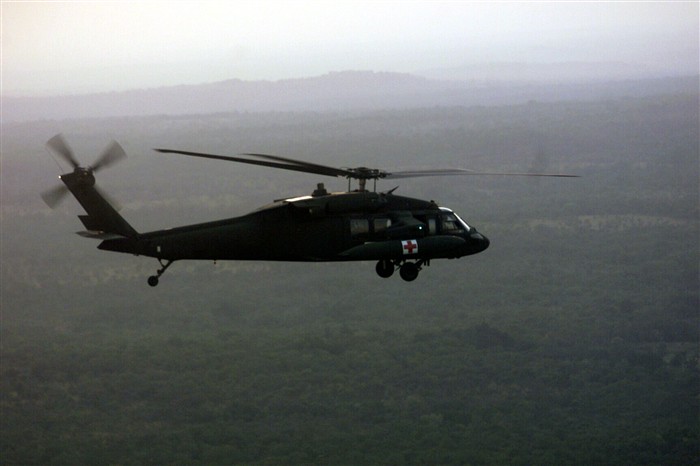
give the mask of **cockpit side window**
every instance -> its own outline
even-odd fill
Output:
[[[463,230],[463,228],[457,217],[452,213],[442,213],[440,218],[441,220],[441,224],[442,232],[445,233],[457,232]]]

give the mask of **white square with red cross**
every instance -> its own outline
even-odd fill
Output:
[[[402,243],[403,254],[406,255],[418,254],[418,245],[416,240],[403,240]]]

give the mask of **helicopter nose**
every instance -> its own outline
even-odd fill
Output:
[[[489,247],[490,243],[489,239],[480,233],[475,230],[470,233],[470,243],[474,246],[471,246],[475,249],[475,253],[481,252],[485,250]]]

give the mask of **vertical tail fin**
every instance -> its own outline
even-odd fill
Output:
[[[74,172],[61,176],[62,181],[89,215],[78,216],[88,231],[85,235],[99,238],[109,234],[133,238],[138,236],[137,232],[117,211],[95,185],[95,179],[91,170],[78,168]]]
[[[101,238],[116,235],[129,238],[136,238],[138,234],[118,213],[106,195],[96,187],[94,173],[102,168],[112,165],[125,158],[126,154],[122,147],[114,140],[109,144],[92,166],[84,167],[78,162],[72,150],[61,134],[57,134],[47,142],[47,147],[54,153],[73,167],[73,172],[65,174],[60,177],[65,186],[60,186],[44,192],[41,196],[52,209],[64,198],[66,193],[70,191],[89,215],[78,216],[88,231],[79,234],[90,237]]]

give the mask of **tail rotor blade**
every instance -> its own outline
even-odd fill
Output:
[[[126,157],[126,154],[124,150],[116,141],[112,141],[105,149],[100,156],[96,162],[92,166],[93,171],[96,171],[100,169],[114,164]]]
[[[76,159],[71,148],[70,148],[65,140],[61,134],[58,134],[53,137],[47,141],[46,146],[50,149],[55,153],[60,156],[69,163],[75,168],[79,167],[79,163]]]
[[[68,189],[63,185],[59,185],[55,187],[40,194],[45,203],[52,209],[56,207],[65,197],[68,193]]]

